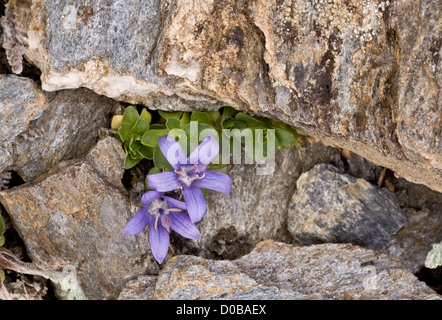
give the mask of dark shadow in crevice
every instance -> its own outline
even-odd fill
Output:
[[[442,266],[439,266],[438,268],[432,269],[424,267],[415,274],[419,280],[425,282],[428,286],[434,290],[439,294],[442,295]]]
[[[11,170],[11,178],[9,181],[8,186],[7,184],[8,189],[13,189],[11,188],[17,187],[21,185],[25,184],[25,182],[21,176],[14,170]]]

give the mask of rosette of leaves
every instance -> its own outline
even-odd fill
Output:
[[[198,144],[207,137],[200,134],[207,129],[211,129],[205,132],[216,131],[221,142],[225,133],[222,129],[228,129],[234,134],[230,140],[230,153],[235,154],[241,151],[233,148],[234,141],[242,143],[241,131],[248,129],[253,132],[253,146],[258,145],[262,147],[264,157],[267,157],[267,144],[271,137],[275,139],[275,151],[293,146],[297,147],[298,133],[295,129],[283,123],[264,118],[257,118],[229,107],[224,107],[219,110],[209,111],[186,112],[180,111],[173,112],[157,111],[161,118],[155,123],[151,123],[152,116],[145,107],[140,113],[132,106],[128,106],[122,116],[114,116],[111,127],[118,130],[117,138],[121,140],[126,153],[124,168],[129,169],[136,165],[144,158],[153,160],[154,166],[148,174],[156,173],[172,169],[162,153],[158,145],[158,138],[170,134],[176,137],[177,141],[181,143],[189,155],[196,134],[198,138]],[[225,172],[227,166],[220,164],[211,164],[209,169]],[[191,121],[197,122],[197,130],[191,130]],[[255,152],[249,155],[256,161],[260,160]],[[253,151],[253,147],[248,150]],[[219,156],[221,157],[222,149]]]

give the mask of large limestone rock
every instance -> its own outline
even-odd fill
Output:
[[[263,241],[257,245],[251,253],[239,259],[231,261],[208,260],[198,257],[181,255],[169,260],[155,282],[153,278],[144,276],[130,282],[120,295],[119,299],[179,299],[188,300],[207,299],[246,300],[299,299],[305,300],[312,299],[393,299],[408,299],[441,300],[440,296],[409,272],[403,269],[402,264],[387,254],[347,244],[326,244],[301,247],[270,241]]]
[[[10,216],[14,226],[27,248],[29,255],[34,262],[49,262],[55,259],[64,259],[77,266],[78,277],[85,294],[89,299],[115,299],[125,283],[134,277],[147,273],[158,273],[158,266],[149,251],[150,247],[146,235],[128,236],[123,234],[124,227],[138,208],[131,205],[121,181],[123,170],[124,153],[119,142],[115,138],[107,137],[99,142],[90,152],[85,159],[62,163],[54,170],[31,183],[0,192],[0,201]]]
[[[85,87],[119,100],[165,109],[218,108],[222,103],[253,113],[284,121],[332,144],[352,151],[377,164],[390,168],[398,175],[442,192],[441,141],[441,72],[440,68],[441,7],[437,1],[428,0],[391,2],[387,0],[315,1],[297,0],[221,1],[157,0],[145,1],[101,0],[92,2],[64,0],[15,0],[7,8],[14,11],[15,24],[21,27],[27,36],[25,57],[42,71],[42,85],[45,90]],[[190,108],[188,101],[197,103]]]

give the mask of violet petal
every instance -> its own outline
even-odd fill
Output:
[[[232,179],[228,174],[216,171],[206,170],[204,178],[195,181],[193,186],[201,188],[213,190],[228,194],[230,192],[232,184]]]
[[[185,202],[180,201],[168,196],[161,196],[169,202],[171,208],[177,208],[185,210],[187,209],[187,206]]]
[[[150,216],[147,211],[147,207],[145,207],[138,211],[138,212],[128,223],[123,231],[124,234],[133,235],[137,234],[143,231],[146,227],[149,222],[149,216]]]
[[[191,220],[193,224],[201,220],[204,215],[206,211],[206,203],[203,195],[201,189],[197,187],[192,186],[181,189],[187,206],[187,210]]]
[[[182,212],[174,212],[170,214],[170,218],[172,223],[171,225],[171,229],[183,236],[183,237],[191,239],[196,239],[200,238],[200,233],[198,229],[195,224],[192,223],[188,215],[185,213],[181,211]]]
[[[149,228],[149,239],[152,253],[155,259],[161,264],[164,260],[167,255],[170,240],[169,233],[161,224],[158,220],[157,229],[155,229],[155,219],[153,216]]]
[[[178,183],[176,176],[176,173],[173,171],[165,171],[167,172],[163,172],[155,174],[151,174],[147,176],[148,182],[148,184],[150,188],[159,192],[166,192],[171,191],[177,189],[178,189],[182,186]]]
[[[163,136],[158,139],[158,143],[161,151],[167,160],[174,170],[178,170],[181,164],[186,164],[187,160],[186,155],[180,144],[172,138],[168,136]]]
[[[156,191],[147,191],[142,195],[141,202],[144,206],[146,206],[150,203],[156,199],[160,198],[161,197],[161,193]]]
[[[216,158],[219,152],[220,147],[218,142],[213,136],[209,135],[201,142],[195,150],[193,150],[187,160],[189,164],[196,164],[200,163],[208,165]]]

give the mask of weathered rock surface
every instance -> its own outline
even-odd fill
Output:
[[[321,136],[338,146],[346,148],[415,182],[425,184],[441,192],[441,108],[440,94],[441,74],[440,54],[441,46],[441,6],[432,0],[395,2],[370,0],[344,2],[339,0],[327,1],[291,1],[263,0],[256,3],[251,10],[252,19],[264,34],[266,50],[264,57],[269,66],[269,73],[273,85],[282,87],[281,93],[286,97],[289,121],[315,136]]]
[[[79,89],[75,90],[65,90],[54,93],[45,93],[46,102],[49,106],[38,120],[33,121],[27,132],[15,140],[13,152],[13,164],[20,175],[25,181],[31,181],[40,175],[45,173],[62,161],[84,156],[99,139],[99,128],[107,128],[112,114],[120,107],[119,103],[103,96],[98,95],[88,89]]]
[[[426,208],[418,211],[411,208],[404,208],[402,210],[407,220],[406,224],[397,234],[393,235],[391,240],[388,244],[387,252],[401,261],[409,272],[417,273],[420,269],[424,267],[427,254],[432,248],[434,244],[442,241],[442,214],[439,212],[432,212]]]
[[[405,218],[395,198],[377,187],[362,179],[358,179],[341,173],[335,167],[325,164],[319,164],[308,172],[303,173],[297,181],[297,189],[292,199],[288,214],[288,229],[293,236],[296,243],[306,244],[332,242],[337,243],[351,243],[379,250],[385,250],[392,236],[400,230],[405,224]]]
[[[2,124],[0,131],[0,173],[8,166],[13,167],[25,181],[30,181],[49,170],[61,161],[80,157],[86,154],[99,138],[99,127],[108,127],[111,115],[121,106],[118,102],[95,93],[87,89],[68,90],[52,93],[42,91],[32,80],[12,75],[0,75],[0,120]]]
[[[15,10],[15,21],[27,34],[25,57],[41,69],[43,90],[56,90],[83,86],[113,98],[163,109],[170,108],[154,101],[178,98],[184,101],[198,101],[198,108],[217,108],[222,103],[253,113],[284,121],[312,135],[354,152],[379,165],[390,168],[398,175],[442,192],[441,100],[441,66],[440,62],[442,10],[437,1],[428,0],[392,2],[382,0],[346,1],[267,0],[251,1],[191,1],[187,0],[115,1],[28,0],[11,2],[11,10]],[[187,109],[186,103],[177,103],[173,106]]]
[[[40,117],[48,106],[42,91],[34,84],[32,80],[12,75],[0,75],[0,167],[0,173],[7,167],[13,164],[13,142],[17,136],[28,129],[30,122]]]
[[[152,300],[155,286],[157,278],[157,276],[148,275],[144,275],[128,282],[118,297],[118,300]]]
[[[219,299],[234,300],[247,299],[251,300],[262,299],[266,300],[277,299],[409,299],[440,300],[440,296],[409,272],[403,269],[402,264],[387,254],[347,244],[326,244],[301,247],[270,241],[263,241],[257,245],[251,253],[239,259],[231,261],[209,260],[193,256],[177,256],[169,260],[158,276],[156,283],[144,277],[129,283],[119,298],[124,299],[138,299],[143,297],[149,299]]]
[[[10,215],[15,228],[26,245],[30,258],[36,262],[47,262],[60,257],[78,265],[78,276],[86,297],[93,299],[115,299],[128,280],[142,274],[158,272],[158,267],[149,253],[150,248],[145,233],[138,236],[127,236],[121,231],[137,209],[132,207],[121,183],[124,153],[119,142],[115,138],[107,137],[99,142],[84,160],[64,162],[55,170],[33,182],[0,193],[0,201]]]

